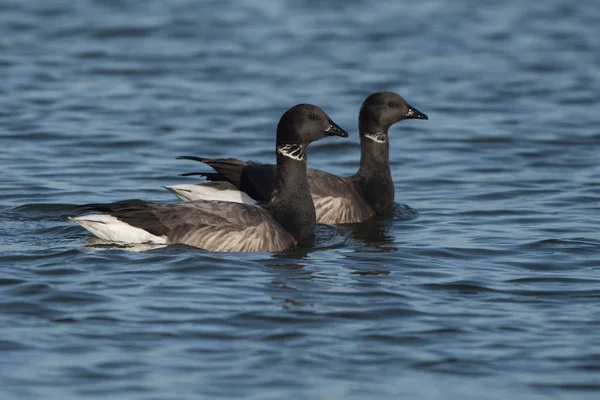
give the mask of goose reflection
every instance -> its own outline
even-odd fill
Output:
[[[352,240],[356,241],[365,246],[375,248],[379,251],[389,252],[399,250],[394,246],[386,246],[395,242],[396,238],[391,232],[391,226],[396,222],[408,221],[414,219],[418,216],[418,212],[405,204],[394,203],[394,206],[383,213],[364,222],[355,224],[351,224],[340,226],[349,236]]]

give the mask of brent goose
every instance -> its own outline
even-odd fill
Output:
[[[278,252],[307,242],[313,237],[316,220],[315,209],[310,195],[306,165],[306,148],[312,142],[331,135],[347,137],[347,133],[332,121],[324,111],[315,105],[301,104],[293,107],[283,114],[277,127],[276,150],[278,178],[272,198],[265,205],[252,205],[230,202],[208,201],[201,200],[175,204],[153,204],[140,201],[105,204],[93,204],[82,206],[82,210],[103,212],[70,218],[101,239],[126,243],[185,244],[213,251],[251,251]]]
[[[402,97],[392,92],[376,92],[367,97],[359,112],[359,127],[361,146],[361,156],[359,170],[354,176],[341,177],[318,170],[308,168],[308,180],[317,215],[317,222],[329,224],[337,224],[361,222],[390,209],[394,201],[395,192],[389,165],[389,153],[388,130],[395,123],[405,119],[429,119],[426,115],[406,103]],[[210,159],[198,157],[186,156],[178,158],[200,161],[213,168],[216,173],[191,173],[182,175],[202,175],[210,182],[165,187],[182,200],[212,199],[227,200],[252,204],[268,201],[277,183],[277,169],[272,165],[263,165],[251,161],[245,162],[235,159]]]

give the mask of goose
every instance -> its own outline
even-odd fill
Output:
[[[395,192],[389,164],[389,142],[388,131],[390,127],[401,120],[412,119],[429,119],[426,115],[410,105],[398,94],[391,92],[377,92],[368,96],[363,103],[359,113],[359,128],[361,148],[360,167],[353,176],[342,177],[314,169],[308,169],[307,175],[317,215],[317,222],[327,224],[341,224],[361,222],[390,210],[394,203]],[[178,158],[199,161],[208,165],[217,172],[211,173],[191,173],[182,175],[202,175],[210,182],[195,184],[183,184],[164,187],[183,201],[202,199],[225,200],[251,204],[266,202],[277,187],[278,173],[276,166],[259,164],[252,161],[244,162],[233,158],[221,159],[212,159],[190,156],[184,156]]]
[[[277,181],[269,201],[259,205],[210,200],[199,200],[173,204],[153,204],[138,200],[106,204],[90,204],[82,206],[81,211],[96,211],[100,213],[69,217],[75,222],[98,237],[111,242],[163,244],[184,244],[211,251],[244,252],[278,252],[310,242],[314,235],[316,216],[308,185],[306,162],[306,149],[311,142],[330,136],[348,137],[347,132],[333,122],[325,112],[315,105],[299,104],[285,112],[278,123],[276,139]]]

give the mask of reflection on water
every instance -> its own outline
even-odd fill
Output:
[[[138,244],[118,243],[108,241],[104,240],[94,237],[92,237],[86,241],[85,245],[87,249],[94,250],[115,250],[115,249],[134,252],[140,252],[149,251],[166,247],[166,245],[162,245],[145,243]]]
[[[0,399],[83,398],[146,399],[151,398],[502,399],[598,399],[599,248],[600,114],[594,111],[600,103],[600,7],[593,0],[532,2],[502,1],[340,1],[160,1],[0,1],[0,251]],[[362,224],[317,228],[314,245],[275,254],[212,253],[184,246],[136,249],[91,241],[88,233],[63,217],[77,212],[76,204],[138,199],[162,203],[175,201],[161,186],[197,182],[200,178],[176,176],[196,168],[174,159],[181,154],[235,158],[273,164],[276,121],[292,104],[316,103],[351,133],[346,141],[322,140],[309,148],[309,166],[343,176],[356,172],[360,157],[357,117],[363,98],[377,90],[394,90],[431,117],[426,125],[404,120],[390,129],[390,162],[397,200],[415,211],[398,204],[389,216]]]

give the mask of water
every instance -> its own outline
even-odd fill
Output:
[[[195,399],[199,398],[426,399],[597,399],[600,392],[600,162],[600,8],[595,1],[550,0],[545,2],[495,1],[253,1],[28,1],[6,0],[0,3],[0,233],[0,399]],[[398,123],[391,132],[391,161],[398,200],[420,211],[417,219],[396,218],[337,229],[319,228],[318,247],[280,254],[217,254],[176,246],[139,252],[88,244],[90,234],[64,218],[75,204],[138,198],[160,202],[175,201],[161,186],[195,181],[177,174],[199,170],[200,165],[174,159],[177,155],[229,156],[266,162],[274,160],[274,124],[285,109],[299,102],[317,103],[352,134],[350,139],[331,138],[315,144],[309,152],[309,165],[343,175],[357,170],[359,150],[356,125],[359,106],[369,92],[395,90],[431,119]]]

